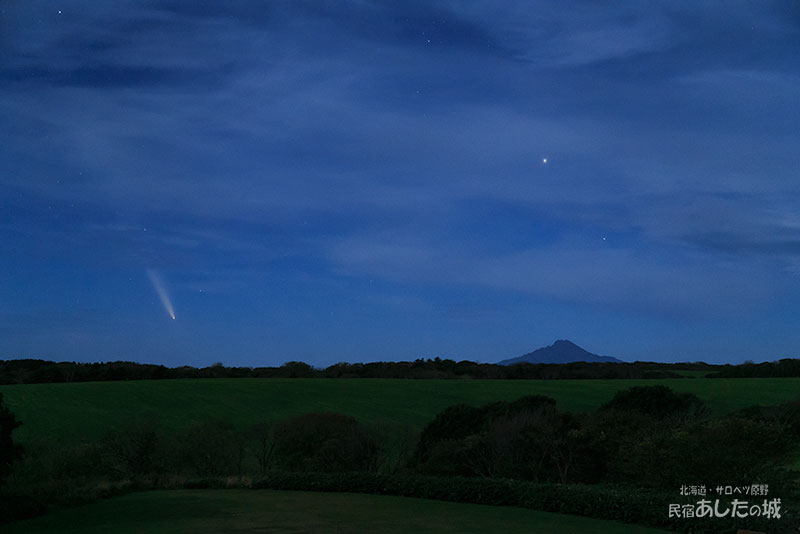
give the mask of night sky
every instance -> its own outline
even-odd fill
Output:
[[[800,356],[800,4],[794,1],[650,2],[300,1],[270,2],[13,0],[0,3],[0,360],[21,357],[84,361],[128,360],[169,365],[275,365],[297,359],[322,367],[339,361],[409,360],[435,356],[491,362],[513,357],[565,337],[593,352],[630,360],[738,362]],[[168,292],[175,321],[157,293]]]

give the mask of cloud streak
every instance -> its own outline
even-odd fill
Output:
[[[777,4],[735,3],[725,17],[703,6],[658,2],[645,8],[632,1],[603,7],[580,1],[569,10],[509,1],[499,8],[484,2],[270,2],[264,6],[168,1],[97,3],[90,9],[32,1],[5,6],[1,16],[0,127],[10,135],[0,146],[0,243],[33,265],[79,264],[86,270],[109,269],[126,281],[150,266],[169,270],[182,287],[201,287],[205,276],[235,295],[246,278],[264,291],[277,279],[299,293],[308,278],[331,286],[376,279],[438,309],[446,308],[442,291],[488,291],[505,298],[566,303],[584,318],[605,306],[654,319],[725,316],[773,304],[777,295],[792,295],[800,253],[796,206],[800,199],[795,170],[800,167],[796,63],[800,33],[798,13]]]

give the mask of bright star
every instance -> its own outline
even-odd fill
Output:
[[[542,161],[545,165],[548,161],[548,159],[547,158],[543,158]]]

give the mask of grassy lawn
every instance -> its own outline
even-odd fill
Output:
[[[148,414],[168,428],[179,429],[198,421],[213,418],[225,419],[239,426],[266,420],[276,420],[307,412],[329,410],[351,415],[365,422],[380,422],[419,428],[445,407],[458,403],[478,405],[498,400],[509,400],[532,394],[548,395],[557,400],[560,409],[572,411],[588,411],[609,400],[617,391],[639,385],[665,384],[677,391],[696,393],[714,412],[723,413],[756,404],[766,405],[781,403],[800,396],[800,378],[763,379],[573,380],[412,380],[389,379],[216,379],[74,383],[0,386],[6,403],[24,424],[14,434],[19,442],[90,439],[132,417]]]
[[[264,532],[309,532],[332,533],[361,532],[391,533],[422,532],[449,533],[472,533],[501,532],[505,534],[519,533],[598,534],[662,534],[666,531],[608,521],[515,508],[465,504],[399,497],[353,494],[258,490],[172,490],[135,493],[74,508],[58,510],[40,518],[4,525],[6,534],[44,532],[118,533],[203,532],[223,533]]]
[[[678,370],[673,372],[684,377],[695,378],[703,378],[707,375],[714,372],[713,371],[693,370]]]

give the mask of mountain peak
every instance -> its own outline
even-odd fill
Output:
[[[552,346],[554,347],[561,346],[565,346],[563,347],[569,346],[581,348],[577,346],[577,345],[570,341],[565,339],[559,339],[554,342]]]
[[[512,365],[518,363],[550,363],[559,364],[577,362],[621,362],[621,360],[607,356],[600,356],[589,352],[570,341],[565,339],[559,339],[549,346],[543,347],[518,357],[501,361],[499,364],[504,365]]]

